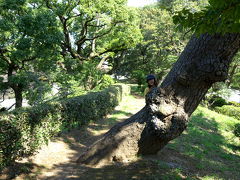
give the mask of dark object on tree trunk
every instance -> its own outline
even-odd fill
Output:
[[[160,150],[171,140],[177,137],[186,129],[189,118],[213,83],[219,81],[224,81],[227,77],[228,69],[232,59],[240,47],[240,34],[227,34],[223,35],[217,34],[213,35],[205,34],[198,37],[193,36],[177,61],[159,88],[155,88],[146,95],[146,106],[136,114],[121,123],[117,124],[106,133],[104,137],[91,146],[86,152],[81,155],[77,162],[90,165],[100,165],[107,161],[126,161],[137,155],[154,154]]]

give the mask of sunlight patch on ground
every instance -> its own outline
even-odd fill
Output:
[[[55,142],[50,142],[48,145],[48,146],[43,147],[36,156],[32,159],[33,163],[46,166],[48,168],[52,168],[54,165],[59,163],[63,161],[69,161],[71,156],[69,156],[70,154],[75,153],[75,151],[71,149],[67,143],[61,141],[57,141]],[[51,159],[51,161],[48,160]]]

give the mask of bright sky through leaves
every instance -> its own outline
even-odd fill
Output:
[[[128,6],[139,7],[143,7],[143,6],[151,4],[157,2],[157,0],[128,0]]]

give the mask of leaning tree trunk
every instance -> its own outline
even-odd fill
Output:
[[[189,118],[213,83],[219,81],[224,81],[227,77],[227,73],[231,60],[238,50],[240,46],[240,34],[231,34],[221,35],[217,34],[213,35],[205,34],[198,37],[193,36],[177,61],[159,88],[153,89],[146,97],[146,106],[136,114],[123,122],[116,125],[107,132],[104,137],[91,146],[87,151],[80,156],[77,162],[92,165],[100,165],[107,161],[125,161],[139,154],[155,154],[167,144],[171,140],[177,137],[186,129]]]

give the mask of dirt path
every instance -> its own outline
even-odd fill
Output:
[[[52,141],[46,146],[42,147],[36,155],[24,160],[18,163],[23,163],[28,164],[23,171],[25,170],[28,173],[19,175],[16,179],[57,179],[55,180],[63,179],[86,179],[89,174],[85,174],[91,169],[86,167],[78,165],[75,162],[81,153],[90,145],[101,137],[111,127],[117,122],[127,118],[138,111],[143,107],[145,102],[143,98],[139,98],[127,97],[121,103],[115,110],[112,115],[107,116],[107,118],[97,121],[99,122],[91,123],[89,126],[78,129],[73,130],[70,132],[63,134]],[[93,177],[88,177],[91,179],[96,176],[94,174]]]

